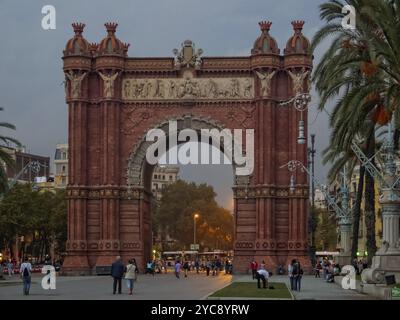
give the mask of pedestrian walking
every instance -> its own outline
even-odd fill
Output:
[[[195,265],[196,273],[199,274],[200,264],[198,259],[196,259]]]
[[[258,264],[253,258],[253,260],[250,265],[250,267],[252,274],[252,279],[254,280],[256,277],[256,273],[258,268]]]
[[[112,263],[111,270],[111,275],[113,278],[113,294],[116,294],[117,286],[118,284],[118,294],[122,294],[121,284],[123,275],[125,271],[125,269],[124,265],[120,256],[117,256],[115,261],[116,262]]]
[[[13,277],[12,276],[14,273],[14,265],[11,260],[12,259],[10,259],[7,264],[7,268],[9,277]]]
[[[25,258],[23,263],[21,264],[20,269],[20,275],[23,281],[23,294],[25,295],[29,295],[31,283],[32,266],[28,259],[29,258]]]
[[[187,277],[190,266],[189,268],[189,262],[187,261],[185,261],[183,266],[185,278]]]
[[[219,259],[217,259],[215,265],[216,276],[218,276],[220,271],[221,271],[222,265],[221,260]]]
[[[181,264],[179,260],[177,262],[176,260],[175,267],[175,274],[176,278],[180,279],[178,278],[180,278],[180,274]]]
[[[317,261],[315,268],[315,278],[320,278],[320,271],[322,268],[320,261]]]
[[[127,286],[129,291],[129,295],[132,295],[132,293],[134,286],[134,282],[136,282],[137,278],[137,269],[136,264],[133,260],[129,260],[129,263],[126,268],[125,278],[127,281]]]
[[[294,265],[296,261],[294,258],[288,266],[288,277],[289,275],[291,289],[292,291],[296,289],[294,289],[295,284],[295,280],[293,274],[293,265]]]
[[[207,260],[206,265],[206,275],[209,276],[211,268],[212,268],[212,264],[210,260]]]

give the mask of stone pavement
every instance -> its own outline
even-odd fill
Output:
[[[375,298],[367,295],[358,293],[357,291],[351,290],[344,290],[338,285],[334,283],[328,283],[321,278],[316,278],[313,276],[307,276],[303,276],[301,283],[301,291],[292,291],[293,296],[297,300],[375,300]],[[288,276],[275,276],[275,275],[270,278],[270,282],[285,282],[290,290],[290,281]],[[233,281],[240,281],[247,282],[252,281],[251,274],[247,276],[235,276]],[[256,280],[254,280],[255,284],[256,286]]]
[[[180,280],[176,278],[172,273],[153,276],[140,274],[132,296],[127,294],[128,290],[124,281],[122,281],[123,288],[122,290],[123,294],[119,295],[112,295],[112,277],[105,276],[57,277],[56,284],[56,290],[45,291],[41,287],[42,274],[35,274],[32,279],[31,291],[29,296],[23,296],[22,291],[22,283],[18,276],[14,276],[13,280],[10,281],[7,275],[5,281],[0,280],[0,300],[33,300],[37,299],[48,300],[89,300],[93,299],[98,300],[191,300],[197,300],[201,299],[225,286],[231,282],[233,276],[221,274],[217,277],[207,276],[204,274],[189,274],[188,278],[184,278],[182,273]]]
[[[248,282],[252,281],[250,274],[233,276],[221,274],[217,277],[207,276],[203,274],[189,274],[188,278],[176,279],[173,273],[159,275],[140,275],[132,296],[128,296],[126,285],[123,280],[123,294],[112,295],[112,278],[107,276],[71,277],[57,277],[57,289],[53,291],[45,291],[41,287],[42,274],[34,275],[30,296],[22,296],[22,284],[17,275],[10,281],[7,276],[5,281],[0,281],[0,300],[33,300],[37,299],[54,300],[58,299],[65,300],[148,300],[195,300],[204,299],[210,294],[224,287],[233,281],[241,281]],[[328,283],[319,278],[312,276],[303,276],[301,292],[292,292],[296,300],[365,300],[374,299],[373,297],[350,290],[344,290],[338,285],[334,283]],[[290,287],[289,277],[285,276],[271,276],[270,282],[284,282]]]

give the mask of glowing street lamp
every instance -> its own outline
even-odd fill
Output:
[[[195,213],[193,218],[194,220],[194,236],[193,240],[194,238],[194,243],[192,244],[196,245],[196,220],[201,216],[197,213]]]

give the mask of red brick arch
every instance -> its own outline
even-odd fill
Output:
[[[175,58],[147,58],[127,57],[128,46],[115,37],[115,24],[107,24],[108,36],[99,44],[90,44],[82,37],[83,25],[75,24],[75,37],[68,42],[63,58],[66,77],[66,99],[69,106],[69,143],[70,149],[68,197],[68,253],[64,266],[65,272],[92,272],[96,265],[108,265],[118,254],[125,259],[135,257],[142,266],[151,253],[151,191],[148,186],[152,172],[144,157],[146,143],[143,139],[148,129],[163,127],[173,118],[187,128],[255,129],[255,170],[251,176],[240,179],[236,177],[234,185],[235,252],[234,267],[237,272],[244,272],[253,258],[266,260],[271,268],[297,257],[308,267],[307,248],[307,224],[308,184],[306,175],[302,172],[296,173],[296,188],[294,192],[289,191],[290,172],[279,167],[293,159],[307,162],[307,145],[297,145],[298,123],[301,116],[293,107],[280,107],[280,101],[292,98],[296,92],[288,71],[300,73],[312,68],[312,58],[306,53],[286,52],[284,56],[274,52],[262,52],[255,50],[248,57],[202,57],[188,41]],[[260,79],[260,75],[272,75],[268,86]],[[304,91],[309,89],[305,80],[300,85]],[[308,119],[305,111],[303,118]]]

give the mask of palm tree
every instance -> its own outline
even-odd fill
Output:
[[[321,18],[328,23],[318,31],[313,40],[313,49],[325,39],[333,36],[331,47],[325,54],[316,69],[313,78],[317,91],[321,96],[319,108],[323,109],[328,101],[333,98],[339,98],[334,105],[334,110],[329,123],[333,129],[330,142],[331,154],[328,156],[332,159],[350,151],[351,144],[357,135],[361,135],[366,145],[365,154],[371,158],[375,152],[375,130],[381,125],[386,124],[393,115],[399,120],[398,111],[400,74],[399,59],[400,37],[398,33],[399,27],[399,13],[400,1],[347,0],[347,1],[332,0],[320,6]],[[365,176],[365,208],[367,231],[367,249],[370,257],[376,252],[375,234],[375,199],[374,178],[366,171]],[[342,10],[344,3],[355,7],[357,14],[357,30],[346,30],[341,26],[341,22],[344,17]],[[359,219],[355,210],[355,220]],[[362,198],[358,192],[358,199]],[[392,69],[391,64],[396,64]]]
[[[0,149],[0,164],[1,162],[0,169],[0,194],[4,194],[8,189],[8,179],[6,169],[8,167],[15,168],[15,161],[7,151],[7,150],[1,147],[8,147],[11,143],[15,144],[19,146],[21,144],[17,140],[11,137],[7,136],[0,135],[0,142],[1,140]],[[5,128],[15,130],[15,126],[9,123],[5,122],[0,122],[0,128]],[[3,108],[0,107],[0,111],[3,111]]]

